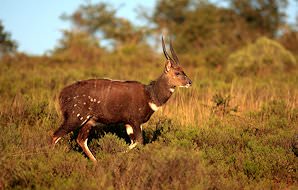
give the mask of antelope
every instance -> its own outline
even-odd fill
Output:
[[[99,123],[108,124],[122,123],[126,126],[126,131],[131,141],[129,149],[134,148],[138,143],[143,144],[142,125],[150,119],[151,115],[167,102],[174,92],[176,87],[190,87],[192,82],[187,76],[180,65],[178,58],[173,48],[171,40],[170,41],[170,49],[172,57],[167,53],[163,37],[162,38],[162,46],[164,55],[166,59],[164,70],[158,79],[146,85],[136,81],[122,81],[106,79],[92,79],[80,81],[65,87],[60,93],[59,98],[60,108],[64,119],[61,125],[54,133],[52,137],[52,144],[54,145],[65,135],[78,128],[79,132],[76,140],[79,145],[87,156],[96,163],[96,159],[87,146],[88,136],[91,128],[95,126]]]

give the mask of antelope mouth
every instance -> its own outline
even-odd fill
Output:
[[[183,86],[178,86],[184,88],[188,88],[192,85],[191,84],[187,84]]]
[[[192,84],[189,84],[185,85],[185,88],[189,88],[191,85]]]

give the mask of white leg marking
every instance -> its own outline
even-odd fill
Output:
[[[62,138],[60,137],[58,138],[54,141],[54,145],[55,144]]]
[[[129,148],[130,150],[134,148],[134,146],[135,148],[138,143],[136,142],[131,144],[130,144]]]
[[[133,133],[133,128],[129,125],[128,124],[124,126],[126,126],[126,131],[128,135],[134,134]]]
[[[84,141],[83,145],[86,151],[87,152],[85,152],[90,159],[95,162],[96,162],[96,159],[93,155],[89,149],[87,145],[88,138]]]
[[[89,151],[90,151],[87,145],[88,138],[83,142],[85,143],[83,143],[85,148]]]

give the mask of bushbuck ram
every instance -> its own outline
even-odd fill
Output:
[[[164,71],[158,79],[146,85],[136,81],[122,81],[103,79],[94,79],[79,81],[64,88],[61,92],[59,98],[59,102],[64,120],[60,127],[54,133],[52,139],[52,144],[56,144],[62,137],[72,131],[79,129],[77,142],[86,154],[92,161],[96,162],[96,159],[90,151],[87,145],[88,136],[90,129],[98,123],[106,124],[119,123],[125,123],[126,131],[131,140],[130,149],[134,148],[139,143],[143,143],[142,130],[142,124],[148,121],[153,113],[166,103],[173,93],[176,87],[187,87],[191,86],[191,80],[187,77],[179,63],[179,61],[170,41],[170,49],[172,57],[167,53],[165,46],[163,36],[162,43],[163,50],[166,60]]]

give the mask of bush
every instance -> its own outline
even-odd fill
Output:
[[[104,51],[100,46],[97,39],[84,32],[80,32],[64,31],[64,35],[65,37],[61,40],[59,45],[54,52],[54,54],[53,58],[58,62],[71,62],[69,63],[78,62],[85,62],[96,61],[101,57],[104,52]]]
[[[264,37],[258,39],[255,43],[250,44],[242,49],[241,49],[230,55],[227,61],[227,69],[240,75],[254,74],[261,75],[265,74],[285,71],[289,71],[293,68],[297,66],[297,62],[295,58],[292,54],[276,41]]]

